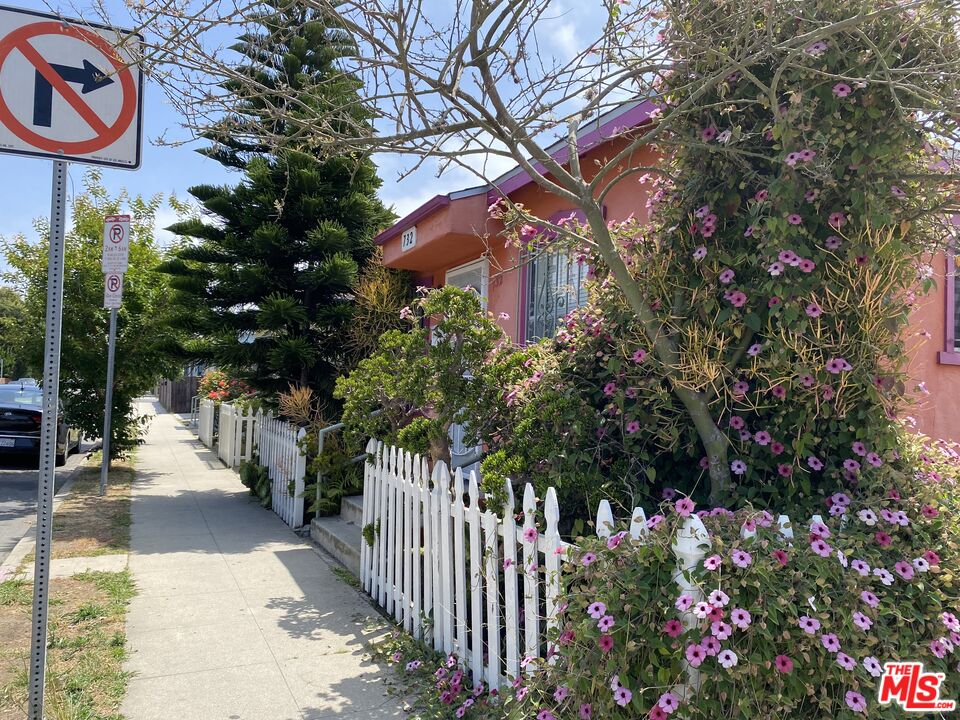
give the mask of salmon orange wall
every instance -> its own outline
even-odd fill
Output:
[[[947,258],[941,253],[934,258],[932,265],[937,287],[919,301],[918,306],[911,317],[907,349],[912,355],[907,370],[912,379],[911,383],[915,404],[904,412],[917,420],[916,430],[935,438],[942,438],[960,442],[960,365],[943,364],[938,360],[939,353],[944,350],[946,338],[946,297],[947,287],[946,276]],[[922,382],[926,391],[912,388]],[[930,333],[929,339],[924,337],[923,333]]]

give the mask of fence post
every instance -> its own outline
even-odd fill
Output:
[[[559,523],[559,506],[555,489],[551,486],[547,491],[544,506],[544,514],[546,522],[545,545],[546,586],[545,593],[546,629],[548,633],[559,626],[560,622],[557,610],[557,600],[560,594],[561,582],[560,574],[561,570]]]
[[[699,587],[690,581],[689,574],[703,559],[712,546],[708,533],[700,518],[694,515],[685,519],[674,540],[672,549],[677,559],[677,570],[674,576],[674,580],[682,593],[690,595],[693,599],[694,604],[703,600],[703,594]],[[700,671],[683,660],[688,682],[678,689],[687,700],[691,699],[700,686]],[[699,621],[690,609],[682,614],[681,619],[687,629],[695,628]]]
[[[298,528],[303,526],[305,501],[303,494],[305,490],[305,481],[307,458],[303,448],[303,439],[306,435],[306,428],[300,428],[296,435],[296,460],[294,468],[294,497],[292,502],[294,515],[291,527]]]
[[[539,557],[538,544],[539,534],[536,529],[536,497],[532,484],[526,483],[522,500],[522,509],[524,516],[523,529],[524,595],[524,653],[530,657],[538,657],[540,649],[539,624]],[[536,532],[536,538],[531,541],[526,540],[529,530]],[[528,674],[533,674],[535,667],[535,663],[528,663],[527,668]]]

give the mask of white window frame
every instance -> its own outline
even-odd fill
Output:
[[[481,272],[481,287],[476,289],[479,293],[483,309],[487,309],[489,280],[489,262],[488,258],[483,257],[478,259],[447,270],[445,274],[444,284],[463,287],[451,279],[458,274],[464,274],[475,270],[480,266]]]

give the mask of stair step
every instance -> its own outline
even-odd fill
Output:
[[[341,511],[340,515],[342,519],[355,525],[362,527],[363,495],[354,495],[356,496],[343,497],[341,501]]]
[[[312,520],[310,528],[310,535],[312,540],[358,577],[360,572],[360,554],[362,539],[361,528],[357,525],[344,521],[339,517],[320,517]]]

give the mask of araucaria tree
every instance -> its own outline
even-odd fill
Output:
[[[348,149],[320,158],[310,144],[293,140],[299,128],[282,117],[261,125],[260,109],[264,100],[251,90],[250,83],[266,92],[270,103],[286,102],[291,115],[357,103],[357,82],[337,72],[336,62],[352,51],[351,37],[333,23],[331,14],[303,8],[299,3],[280,3],[251,19],[251,26],[233,49],[244,56],[239,70],[245,82],[224,82],[220,91],[235,102],[235,112],[207,130],[206,136],[215,144],[204,152],[228,166],[242,169],[244,178],[236,187],[196,186],[190,190],[205,212],[170,228],[182,238],[163,269],[171,275],[179,312],[174,322],[186,331],[184,355],[206,359],[248,380],[258,390],[270,393],[287,389],[292,384],[311,387],[321,401],[329,399],[337,371],[349,355],[345,342],[351,316],[351,290],[362,267],[373,254],[372,236],[391,217],[375,196],[380,183],[373,163]],[[352,121],[364,123],[358,112],[347,113]]]
[[[597,402],[613,420],[648,413],[631,435],[662,439],[677,475],[718,503],[729,497],[735,482],[755,490],[772,486],[789,495],[805,494],[822,481],[852,480],[895,452],[886,419],[898,402],[899,329],[907,310],[906,296],[916,281],[912,262],[939,240],[935,219],[949,209],[960,82],[956,2],[859,0],[670,2],[603,0],[597,39],[577,53],[550,53],[551,1],[456,0],[437,10],[423,0],[305,0],[302,5],[339,13],[359,52],[341,67],[366,83],[360,105],[378,118],[377,133],[343,121],[344,108],[295,108],[259,92],[261,118],[294,123],[316,146],[401,152],[476,168],[476,156],[506,156],[516,161],[541,187],[584,212],[584,226],[551,227],[560,243],[587,254],[622,313],[621,344],[608,347],[612,394]],[[171,93],[191,117],[232,110],[222,99],[189,92],[187,81],[213,74],[257,88],[203,43],[203,31],[224,19],[164,12],[166,0],[151,0],[145,6],[169,33],[188,39],[176,52],[158,45],[153,55],[176,63]],[[623,133],[622,147],[588,168],[580,166],[583,123],[637,96],[660,104],[655,122]],[[654,225],[607,227],[603,202],[616,183],[635,182],[645,173],[653,184]],[[645,351],[657,406],[635,408],[625,370],[637,350]],[[511,229],[547,222],[505,202],[501,215]],[[653,143],[663,159],[648,168],[634,162],[637,149]],[[552,157],[542,147],[557,134],[567,139],[567,151]]]

